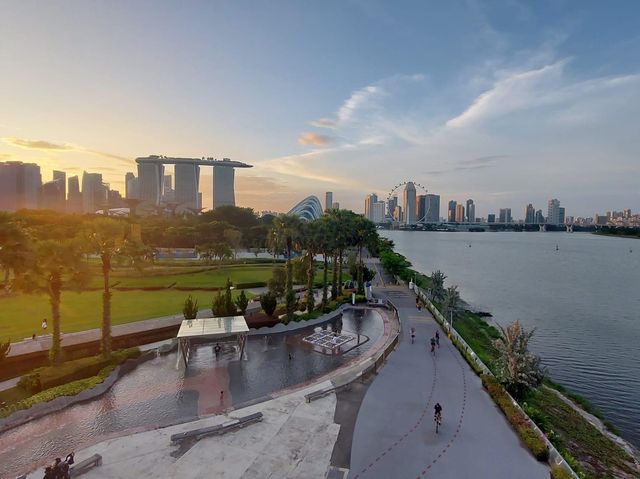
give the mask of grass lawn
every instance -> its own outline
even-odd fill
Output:
[[[183,303],[190,292],[185,291],[168,290],[164,291],[114,291],[112,298],[112,324],[120,324],[157,317],[181,313]],[[51,314],[48,295],[19,295],[10,297],[0,297],[0,341],[19,341],[30,336],[34,333],[40,334],[42,330],[40,325],[43,318],[49,318],[49,333],[52,327],[50,321]],[[102,311],[102,293],[98,291],[89,291],[81,293],[64,292],[61,301],[61,331],[68,333],[100,327]],[[191,295],[198,300],[199,310],[209,309],[215,292],[195,291]],[[235,298],[240,291],[233,291]],[[247,292],[247,297],[253,296]]]
[[[458,315],[454,321],[454,328],[463,338],[490,370],[497,355],[497,351],[493,344],[493,340],[499,337],[499,331],[494,327],[488,324],[478,316],[472,313],[465,312]]]

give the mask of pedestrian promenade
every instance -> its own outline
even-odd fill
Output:
[[[376,296],[391,300],[398,308],[402,329],[400,343],[368,390],[359,410],[353,437],[349,478],[425,478],[451,479],[480,478],[503,479],[548,479],[549,473],[547,465],[537,461],[521,443],[509,424],[483,388],[479,379],[444,334],[427,310],[418,311],[415,302],[415,295],[404,287],[388,287],[375,289]],[[443,421],[440,432],[436,435],[432,409],[437,401],[443,406]],[[427,345],[436,330],[440,331],[440,347],[432,357]],[[410,327],[416,328],[416,342],[412,344],[410,338]]]

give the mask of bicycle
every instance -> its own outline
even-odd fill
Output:
[[[411,343],[414,344],[415,338],[415,329],[413,328],[411,328]]]
[[[435,345],[436,343],[434,338],[431,338],[430,345],[431,343],[431,353],[434,357],[436,353],[435,349]]]

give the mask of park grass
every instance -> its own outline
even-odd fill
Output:
[[[498,355],[498,353],[493,343],[500,335],[499,331],[494,327],[485,322],[482,318],[475,314],[467,311],[457,315],[454,321],[454,328],[462,337],[487,367],[493,371],[493,364]]]
[[[181,314],[184,301],[189,294],[198,300],[199,310],[210,309],[215,292],[193,291],[161,290],[159,291],[113,291],[112,296],[112,324],[116,325],[163,316]],[[14,342],[30,337],[33,333],[42,334],[41,325],[42,319],[52,317],[48,295],[22,295],[0,297],[0,341],[10,340]],[[102,315],[102,291],[87,291],[81,293],[63,292],[60,307],[62,333],[69,333],[100,327]],[[241,292],[234,290],[233,294],[235,298]],[[249,298],[254,295],[246,293]]]

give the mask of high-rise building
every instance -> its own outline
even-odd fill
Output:
[[[372,194],[367,195],[365,199],[365,211],[364,216],[368,219],[372,221],[373,221],[373,206],[378,200],[378,196],[374,193],[370,193]]]
[[[457,202],[455,200],[451,200],[448,204],[448,208],[447,221],[450,222],[455,222]]]
[[[175,202],[175,192],[172,186],[172,176],[166,174],[163,176],[162,197],[162,202],[166,204],[167,203],[171,203]]]
[[[433,194],[426,194],[426,217],[425,221],[429,223],[438,223],[440,220],[440,196]]]
[[[548,200],[548,205],[547,224],[556,225],[561,224],[560,219],[560,204],[559,200],[555,199]]]
[[[325,210],[331,209],[333,205],[333,192],[326,192],[325,195]]]
[[[213,209],[227,205],[235,206],[235,192],[234,188],[235,174],[235,168],[231,166],[227,167],[223,166],[213,166]],[[229,158],[222,161],[230,162]]]
[[[53,180],[61,182],[61,194],[63,203],[67,202],[66,201],[66,172],[54,170],[53,173]],[[64,211],[64,207],[63,209],[60,211]]]
[[[541,209],[540,209],[536,211],[535,216],[535,224],[544,224],[545,222],[545,218]]]
[[[385,214],[385,203],[382,201],[376,201],[372,206],[372,221],[377,224],[384,222]]]
[[[404,206],[404,213],[405,217],[404,219],[406,224],[416,224],[416,191],[415,186],[412,182],[408,182],[405,186],[403,194]]]
[[[397,196],[393,196],[387,200],[387,213],[390,218],[394,219],[395,210],[397,205],[398,205],[398,198]]]
[[[531,203],[526,206],[525,211],[525,224],[533,224],[536,222],[535,219],[535,209]]]
[[[46,183],[42,185],[41,195],[40,199],[41,203],[41,208],[50,209],[61,212],[66,212],[66,202],[65,193],[66,189],[65,178],[58,175],[58,178]],[[60,171],[55,173],[61,173]]]
[[[164,172],[164,164],[155,162],[147,162],[141,163],[139,162],[137,167],[138,169],[138,184],[139,192],[138,199],[149,202],[156,206],[159,205],[162,197],[162,191]]]
[[[9,211],[15,211],[22,208],[33,209],[38,209],[42,183],[41,178],[40,167],[36,164],[13,161],[0,163],[0,210]]]
[[[558,224],[565,224],[565,209],[564,207],[560,207],[559,209],[558,222],[559,220]]]
[[[416,198],[416,218],[417,222],[425,222],[426,220],[427,204],[426,195],[418,195]]]
[[[495,214],[488,214],[487,217],[487,223],[495,223]]]
[[[470,223],[474,223],[475,221],[475,205],[473,200],[472,199],[468,199],[466,203],[466,214],[467,222]]]
[[[512,223],[511,208],[504,208],[499,210],[499,223]]]
[[[85,170],[82,177],[82,211],[85,213],[94,213],[99,209],[104,207],[106,203],[108,189],[103,184],[102,179],[102,175],[98,173],[87,173]]]
[[[465,220],[465,209],[464,205],[460,204],[457,204],[456,206],[455,221],[458,222],[464,222]]]
[[[332,209],[339,210],[340,208],[340,203],[338,202],[333,202]]]
[[[80,190],[79,179],[77,175],[68,178],[68,188],[67,211],[69,213],[81,213],[83,208],[82,200],[82,196]]]
[[[132,172],[128,172],[125,176],[125,198],[130,199],[139,199],[140,194],[139,187],[139,181]]]
[[[186,163],[184,164],[176,164],[174,169],[175,179],[175,183],[174,202],[183,207],[192,208],[200,208],[198,198],[200,168],[196,163]]]
[[[398,222],[402,222],[404,221],[404,217],[402,208],[400,205],[396,205],[394,209],[393,218],[394,221]]]

